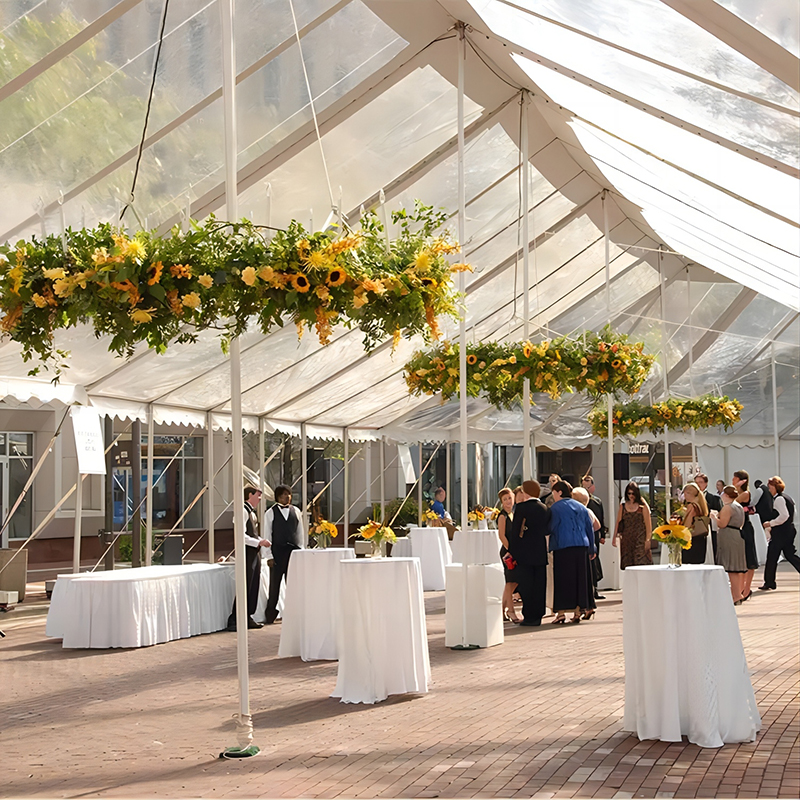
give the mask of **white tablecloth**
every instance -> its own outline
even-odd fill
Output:
[[[278,655],[282,657],[300,657],[305,661],[321,659],[334,660],[338,658],[337,635],[341,611],[339,603],[340,585],[340,562],[344,559],[355,559],[354,548],[337,548],[298,550],[292,554],[289,565]]]
[[[46,628],[46,635],[63,639],[63,648],[80,648],[140,647],[225,629],[236,589],[233,565],[205,564],[192,564],[179,566],[159,566],[58,576],[53,592]]]
[[[452,562],[451,551],[446,529],[441,527],[411,527],[408,535],[411,540],[413,557],[419,558],[422,573],[423,591],[439,591],[445,589],[445,567]]]
[[[726,575],[721,566],[685,565],[678,569],[659,566],[630,567],[626,569],[623,597],[623,637],[625,657],[625,693],[624,730],[634,733],[641,739],[680,741],[683,734],[700,747],[719,747],[726,743],[754,741],[761,724]]]
[[[391,553],[393,557],[413,557],[411,540],[407,537],[398,537],[396,541],[393,543]]]
[[[466,641],[462,641],[462,632],[464,624],[463,605],[463,579],[464,567],[460,564],[449,565],[446,569],[447,586],[446,591],[446,622],[445,647],[452,647],[462,644],[490,647],[504,642],[502,607],[502,597],[505,585],[505,580],[502,567],[499,563],[490,565],[469,565],[467,581],[467,608]]]
[[[420,564],[417,558],[373,558],[340,561],[341,579],[340,599],[342,614],[339,638],[339,658],[337,684],[332,695],[347,703],[376,703],[394,694],[427,692],[430,668]]]
[[[453,562],[462,563],[462,550],[466,541],[466,552],[467,564],[501,564],[499,552],[501,545],[497,531],[485,529],[477,529],[465,531],[457,530],[452,541],[452,550]]]

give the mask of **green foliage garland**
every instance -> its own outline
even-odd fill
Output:
[[[472,397],[483,396],[495,407],[509,408],[522,399],[524,377],[530,378],[532,392],[544,392],[556,399],[565,392],[586,390],[592,397],[618,392],[632,394],[639,390],[650,369],[655,357],[644,354],[642,343],[630,343],[627,336],[616,333],[607,328],[598,334],[588,332],[580,341],[563,337],[534,344],[528,341],[508,344],[490,341],[467,345],[467,394]],[[410,392],[415,395],[440,394],[444,401],[458,395],[459,346],[448,342],[443,342],[425,351],[418,351],[405,366],[405,378]]]
[[[445,256],[459,250],[445,235],[434,235],[446,216],[418,202],[414,212],[394,211],[392,220],[400,226],[400,235],[390,243],[377,216],[367,215],[359,232],[338,237],[326,232],[308,233],[297,221],[267,240],[262,229],[246,220],[232,224],[211,218],[184,233],[177,229],[163,239],[154,232],[140,232],[132,238],[106,224],[92,230],[67,231],[64,238],[53,236],[0,247],[0,328],[22,347],[25,361],[36,355],[47,365],[55,360],[54,331],[83,323],[92,324],[96,336],[110,336],[109,350],[127,356],[142,341],[162,353],[170,343],[194,341],[199,330],[220,329],[224,349],[229,338],[243,333],[253,318],[264,334],[291,319],[299,330],[314,327],[322,344],[328,343],[334,323],[361,326],[367,351],[386,338],[422,334],[428,342],[439,337],[436,315],[456,315],[456,298],[450,275],[466,265],[450,265]]]
[[[646,432],[658,435],[663,433],[665,429],[680,430],[712,428],[722,425],[727,430],[740,420],[743,407],[739,401],[725,396],[720,397],[708,395],[695,399],[670,398],[663,402],[652,405],[636,402],[613,407],[614,435],[636,436]],[[607,436],[607,421],[608,413],[606,408],[598,407],[591,411],[588,418],[594,433],[602,437]]]

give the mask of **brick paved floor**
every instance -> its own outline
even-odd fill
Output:
[[[216,758],[220,750],[235,743],[231,716],[237,709],[235,636],[219,633],[137,650],[71,651],[44,637],[44,622],[2,620],[8,638],[0,640],[0,797],[40,796],[181,797],[791,797],[800,797],[800,752],[798,748],[798,577],[792,570],[780,570],[778,592],[757,593],[737,611],[764,727],[756,742],[711,750],[684,743],[642,742],[620,730],[624,690],[620,593],[610,593],[593,621],[576,626],[525,629],[508,627],[504,646],[465,653],[444,649],[443,593],[425,595],[433,681],[429,695],[396,697],[375,706],[345,705],[327,697],[335,686],[336,663],[277,659],[279,625],[251,633],[251,699],[261,756],[237,763]]]

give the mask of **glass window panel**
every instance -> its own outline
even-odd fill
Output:
[[[6,433],[0,433],[0,455],[6,455]]]
[[[517,4],[627,49],[631,49],[664,63],[753,95],[797,108],[799,95],[781,81],[700,26],[659,0],[638,0],[634,3],[623,0],[523,0]],[[759,0],[759,5],[764,9],[764,3]]]
[[[767,3],[762,0],[715,0],[752,26],[766,35],[797,56],[800,56],[800,6],[793,0],[771,0]]]
[[[8,462],[9,478],[8,483],[9,499],[9,506],[15,502],[22,492],[31,474],[32,466],[32,458],[10,458]],[[8,534],[10,539],[28,538],[32,531],[32,516],[33,510],[32,493],[28,492],[9,523]],[[11,452],[14,453],[14,446],[11,444]],[[11,439],[17,434],[10,434]]]
[[[203,461],[197,458],[187,458],[182,461],[181,466],[183,481],[183,495],[180,509],[181,513],[187,508],[201,490],[204,484]],[[199,528],[203,526],[202,502],[197,502],[184,518],[181,524],[183,528]]]
[[[529,46],[532,51],[578,72],[612,89],[669,113],[691,124],[770,156],[788,165],[795,165],[800,153],[798,134],[800,127],[797,117],[733,94],[619,51],[612,51],[606,46],[510,9],[498,3],[491,9],[502,9],[503,20],[488,19],[490,26],[501,35],[524,46]],[[546,74],[554,71],[538,65],[521,55],[513,58],[541,87],[556,102],[569,108],[569,104],[558,93],[559,83],[551,95],[553,87]]]
[[[22,433],[8,433],[8,439],[9,455],[14,456],[32,456],[32,451],[33,435]]]

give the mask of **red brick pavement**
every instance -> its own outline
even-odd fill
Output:
[[[755,742],[712,750],[685,743],[643,742],[621,731],[624,686],[620,594],[611,593],[592,622],[558,628],[524,629],[508,627],[504,646],[459,653],[444,648],[443,594],[426,594],[433,683],[429,695],[395,697],[374,706],[346,705],[328,697],[335,685],[336,663],[277,659],[279,625],[251,633],[251,702],[261,756],[237,763],[216,758],[220,750],[235,743],[231,716],[237,709],[235,637],[225,632],[137,650],[71,651],[44,637],[44,621],[3,621],[8,636],[0,642],[0,742],[3,746],[0,796],[219,797],[791,797],[800,797],[800,753],[798,746],[798,578],[793,571],[780,571],[778,592],[757,593],[737,611],[764,727]]]

